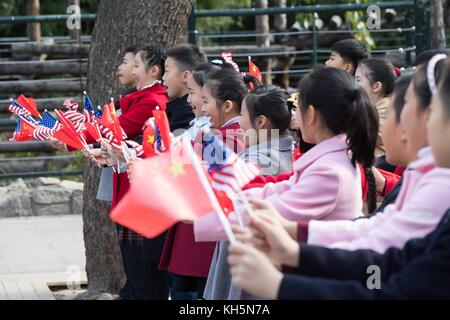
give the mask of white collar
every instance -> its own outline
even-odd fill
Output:
[[[149,88],[157,84],[161,83],[161,81],[159,80],[155,80],[154,82],[146,86],[145,86],[138,91],[141,91],[145,89]]]
[[[229,120],[225,123],[223,124],[222,128],[229,125],[236,123],[240,121],[241,116],[237,116]]]

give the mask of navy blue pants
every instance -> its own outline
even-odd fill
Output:
[[[126,285],[120,290],[119,295],[120,299],[127,300],[168,300],[169,294],[169,289],[167,271],[159,270],[158,267],[159,261],[153,261],[142,258],[143,254],[142,255],[143,246],[124,244],[120,246],[124,268],[127,279]]]

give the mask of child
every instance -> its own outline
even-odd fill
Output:
[[[196,66],[207,62],[206,55],[200,51],[198,47],[194,45],[184,45],[169,49],[167,52],[167,58],[165,62],[165,71],[163,77],[163,83],[167,90],[167,94],[171,100],[166,107],[170,128],[173,133],[177,136],[184,132],[188,128],[190,123],[195,117],[192,108],[187,101],[188,93],[187,82],[191,73]]]
[[[352,39],[347,39],[336,42],[332,47],[332,51],[329,59],[325,63],[327,67],[332,67],[340,69],[345,71],[350,74],[354,76],[359,63],[364,59],[368,58],[369,54],[367,48],[363,42]]]
[[[132,73],[134,64],[134,60],[136,55],[139,51],[134,47],[130,47],[125,50],[125,54],[123,58],[122,63],[118,68],[117,73],[120,85],[120,97],[127,95],[136,91],[136,79]],[[105,201],[112,201],[112,197],[113,189],[112,191],[113,181],[113,172],[112,168],[108,167],[104,167],[102,170],[98,189],[97,194],[97,199]],[[100,148],[94,149],[91,151],[96,154],[100,154]]]
[[[357,164],[361,163],[365,167],[371,167],[377,138],[378,122],[376,113],[366,93],[358,87],[353,77],[341,70],[334,68],[323,68],[304,77],[299,85],[300,103],[297,112],[298,121],[304,140],[316,145],[294,163],[294,174],[289,180],[276,183],[270,183],[261,188],[250,189],[244,192],[246,196],[266,200],[276,207],[284,218],[295,221],[352,219],[361,215],[362,203],[361,178]],[[197,219],[194,223],[196,235],[199,241],[209,241],[224,238],[223,232],[218,230],[220,224],[214,215],[208,215]]]
[[[178,223],[169,231],[161,260],[160,267],[165,268],[169,271],[175,291],[182,292],[196,292],[196,299],[203,299],[203,293],[215,246],[215,243],[195,243],[192,224]],[[211,128],[219,134],[232,145],[239,145],[238,139],[239,123],[242,100],[247,91],[246,85],[241,75],[226,63],[223,68],[210,74],[206,83],[202,89],[203,104],[202,109],[205,115],[211,117]]]
[[[152,111],[157,107],[164,109],[168,99],[160,80],[164,69],[165,51],[160,45],[146,45],[137,53],[133,62],[132,74],[136,81],[136,91],[121,98],[119,102],[121,113],[118,119],[129,140],[135,140],[141,134],[145,121],[152,116]],[[167,275],[163,272],[159,271],[157,267],[164,241],[164,235],[151,240],[145,238],[126,228],[118,226],[118,236],[121,248],[125,271],[127,278],[127,284],[121,292],[121,298],[126,299],[164,300],[168,298],[168,292]],[[129,181],[126,173],[119,174],[115,173],[113,184],[113,204],[113,209],[129,189]]]
[[[237,244],[230,247],[229,260],[234,283],[247,291],[273,299],[427,299],[449,299],[450,285],[448,274],[450,270],[449,260],[450,250],[450,210],[447,210],[437,227],[424,238],[409,240],[402,249],[392,248],[382,254],[369,250],[348,251],[337,249],[328,249],[309,245],[291,246],[287,235],[280,226],[276,226],[258,218],[252,219],[252,224],[265,239],[266,251],[272,257],[278,256],[277,261],[292,268],[291,272],[302,275],[284,275],[275,269],[268,257],[248,244]],[[432,67],[428,77],[433,93],[431,115],[428,121],[428,137],[436,164],[436,175],[443,173],[447,176],[450,169],[450,150],[448,142],[450,138],[450,95],[450,60],[447,59],[443,78],[437,92],[436,79]],[[381,283],[374,289],[373,282],[368,281],[368,266],[379,266],[382,271]]]
[[[385,149],[382,142],[381,130],[386,117],[386,110],[390,102],[390,96],[393,92],[397,75],[391,62],[382,58],[372,58],[368,59],[365,59],[360,62],[356,71],[355,76],[356,81],[368,94],[377,109],[379,120],[379,125],[380,129],[379,133],[379,137],[375,154],[376,158],[383,156],[385,153]]]
[[[251,162],[259,166],[263,175],[275,175],[292,171],[292,139],[287,132],[291,117],[286,101],[287,95],[282,89],[271,86],[260,86],[246,96],[242,104],[242,116],[240,122],[240,126],[245,135],[246,149],[239,156],[247,162]],[[205,290],[204,298],[208,300],[232,300],[253,298],[244,293],[238,288],[231,286],[231,281],[226,260],[229,243],[228,241],[220,241],[215,250]]]

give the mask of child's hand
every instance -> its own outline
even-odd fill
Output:
[[[276,299],[283,276],[281,272],[277,270],[268,258],[261,252],[250,245],[238,242],[230,245],[229,249],[228,262],[230,266],[230,273],[232,276],[232,283],[246,291],[258,296],[269,299]]]
[[[51,138],[48,140],[54,149],[59,150],[65,150],[66,146],[64,143],[54,138]]]
[[[249,227],[252,234],[251,243],[258,249],[267,254],[274,264],[278,266],[285,265],[296,267],[298,264],[300,245],[290,236],[282,225],[279,220],[275,219],[263,211],[256,210],[250,219]]]
[[[132,166],[137,162],[143,161],[141,160],[143,159],[133,156],[127,164],[127,175],[129,180],[131,181],[132,175]]]
[[[82,150],[82,154],[87,158],[93,163],[99,165],[107,165],[109,157],[108,154],[101,149],[100,148],[96,148],[94,149],[90,149],[90,152],[85,149]]]
[[[275,220],[281,224],[291,236],[295,240],[297,240],[297,223],[286,219],[280,215],[276,209],[272,205],[272,204],[266,201],[258,199],[247,199],[256,213],[257,212],[262,215],[269,217]]]

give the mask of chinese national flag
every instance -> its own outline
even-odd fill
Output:
[[[67,128],[62,127],[61,129],[55,132],[54,137],[60,141],[73,148],[76,150],[79,150],[83,148],[83,146],[81,142],[77,139],[73,138],[71,133],[67,132]]]
[[[155,148],[154,150],[154,145],[156,140],[155,133],[152,125],[150,123],[145,129],[143,133],[143,137],[142,144],[145,157],[148,158],[153,156],[156,155]]]
[[[91,136],[97,141],[99,141],[102,137],[99,131],[98,126],[96,122],[95,123],[85,122],[85,125],[86,129]]]
[[[110,109],[108,104],[105,104],[102,109],[102,115],[99,121],[103,126],[109,128],[110,130],[112,126],[114,121],[112,117]]]
[[[40,116],[40,114],[37,109],[37,106],[35,100],[31,98],[27,98],[23,95],[20,95],[16,100],[17,102],[33,115],[33,116],[38,117]]]
[[[179,143],[169,152],[133,164],[130,189],[111,213],[112,220],[148,238],[153,238],[159,235],[177,222],[188,220],[192,221],[201,216],[215,211],[192,164],[184,158],[177,156],[184,152],[183,144]],[[203,170],[201,174],[206,174]]]
[[[14,138],[9,141],[18,141],[20,142],[33,140],[33,133],[36,126],[32,124],[25,119],[20,117],[19,122],[19,127],[17,132],[17,129],[13,137]]]
[[[248,61],[249,73],[250,75],[255,77],[256,78],[260,81],[262,81],[262,75],[259,69],[253,62],[251,59],[251,57],[248,57]]]
[[[84,137],[81,137],[82,133],[78,133],[74,125],[70,120],[66,118],[63,112],[57,109],[55,111],[59,118],[60,122],[62,126],[60,130],[55,133],[54,137],[63,142],[77,149],[81,149],[83,147],[83,143]],[[72,143],[67,143],[70,141]],[[78,147],[81,145],[81,148]]]
[[[153,114],[155,121],[155,123],[158,128],[164,147],[164,152],[170,150],[171,139],[170,134],[170,128],[169,123],[166,112],[167,111],[163,110],[155,109],[157,110],[153,110]]]

